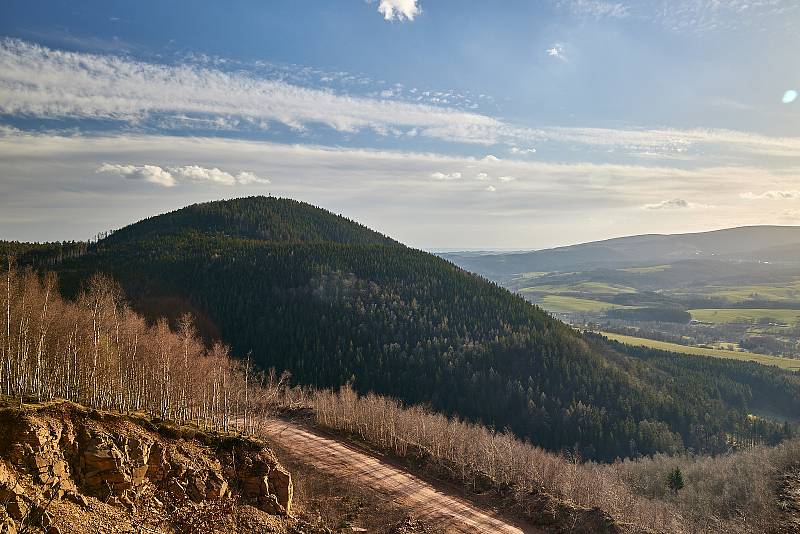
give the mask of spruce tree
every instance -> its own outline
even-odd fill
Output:
[[[677,467],[667,475],[667,487],[671,490],[677,495],[678,491],[684,487],[684,482],[682,473],[679,467]]]

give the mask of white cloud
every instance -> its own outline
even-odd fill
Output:
[[[550,57],[562,60],[562,61],[566,61],[565,51],[563,45],[558,43],[556,43],[546,50],[546,54]]]
[[[236,175],[235,179],[237,184],[242,185],[248,185],[260,183],[263,184],[268,184],[272,182],[266,178],[261,178],[251,172],[247,171],[242,171]]]
[[[489,175],[487,173],[481,172],[476,175],[476,179],[481,181],[485,181],[489,179]]]
[[[439,172],[435,172],[430,175],[434,180],[447,181],[460,179],[463,175],[459,172],[448,173],[450,174]]]
[[[241,185],[264,184],[271,183],[268,179],[258,177],[252,172],[244,171],[235,175],[217,168],[207,168],[196,165],[192,165],[163,168],[159,166],[149,165],[111,164],[105,163],[96,169],[96,173],[114,174],[128,179],[141,180],[166,187],[174,187],[180,182],[210,183],[228,186]]]
[[[499,181],[507,183],[512,181],[516,180],[516,178],[512,176],[501,176],[497,178]]]
[[[413,21],[415,17],[421,14],[421,9],[418,4],[418,0],[380,0],[378,10],[384,17],[388,21],[397,20],[401,21],[405,20],[409,21]]]
[[[655,203],[645,204],[642,208],[646,210],[671,210],[676,209],[699,208],[710,208],[710,205],[693,203],[680,198],[673,198],[675,199],[666,200]]]
[[[512,146],[509,151],[513,154],[518,155],[523,155],[534,154],[537,152],[536,148],[531,147],[529,148],[521,148],[514,146]]]
[[[101,136],[24,132],[0,126],[0,213],[4,219],[1,237],[36,239],[86,238],[101,228],[117,228],[132,221],[192,203],[216,199],[227,192],[256,194],[265,190],[243,184],[233,187],[186,179],[173,170],[189,166],[220,170],[237,178],[242,170],[274,180],[270,193],[306,201],[346,214],[415,246],[432,245],[536,247],[554,243],[550,239],[566,242],[623,235],[633,226],[642,232],[672,232],[750,224],[779,224],[780,210],[764,210],[760,204],[744,202],[738,195],[756,183],[770,184],[770,189],[788,191],[796,189],[800,167],[703,164],[697,167],[583,162],[561,163],[509,159],[486,164],[479,158],[445,154],[281,144],[225,138],[121,134]],[[177,182],[178,187],[142,187],[122,196],[120,180],[92,172],[104,164],[157,165]],[[688,208],[656,211],[630,208],[665,199],[687,199]],[[480,171],[492,177],[517,176],[512,188],[498,181],[473,180]],[[460,171],[463,178],[442,182],[431,179],[431,173]],[[717,209],[703,209],[688,199],[712,199]],[[24,223],[34,211],[49,219],[44,222]],[[587,237],[586,220],[596,221],[598,230]],[[665,196],[653,200],[654,183]],[[542,228],[533,239],[529,227]],[[489,184],[497,190],[488,195]],[[60,210],[47,210],[57,204]],[[436,224],[436,235],[429,231]]]
[[[105,163],[95,170],[99,173],[114,174],[128,179],[137,180],[141,180],[166,187],[174,187],[176,184],[175,178],[169,172],[158,166],[150,165],[143,165],[139,166],[133,165],[125,165]]]
[[[490,185],[486,187],[485,190],[489,192],[494,192],[496,191],[496,187]]]
[[[796,190],[786,190],[784,191],[774,190],[766,191],[761,193],[745,192],[740,194],[740,197],[747,200],[761,200],[765,199],[774,200],[791,200],[800,199],[800,191]]]
[[[491,154],[485,156],[482,160],[483,162],[490,163],[495,163],[501,161],[500,158],[497,157]]]

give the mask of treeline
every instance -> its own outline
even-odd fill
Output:
[[[180,423],[193,422],[199,427],[253,432],[284,377],[276,377],[274,373],[255,372],[249,359],[233,359],[227,346],[217,343],[207,349],[198,336],[189,316],[182,316],[175,332],[163,319],[150,326],[126,304],[119,286],[108,277],[94,276],[75,301],[64,300],[60,295],[53,274],[41,278],[30,270],[18,271],[10,260],[2,273],[0,332],[0,387],[6,396],[46,401],[59,397],[96,408],[127,412],[141,411]]]

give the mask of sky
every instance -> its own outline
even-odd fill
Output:
[[[430,250],[479,249],[534,249],[632,234],[698,231],[754,224],[800,225],[800,4],[795,0],[561,0],[518,1],[426,0],[117,1],[5,0],[0,5],[0,239],[35,241],[85,239],[153,215],[208,200],[268,194],[299,199],[347,216],[410,245]]]

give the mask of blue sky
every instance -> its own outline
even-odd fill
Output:
[[[349,216],[415,246],[426,248],[534,248],[636,233],[692,231],[748,224],[797,224],[800,220],[800,104],[788,91],[800,89],[800,5],[784,0],[692,0],[491,2],[435,0],[268,1],[264,2],[3,2],[0,15],[0,238],[33,240],[78,239],[192,202],[263,193],[299,198]]]

